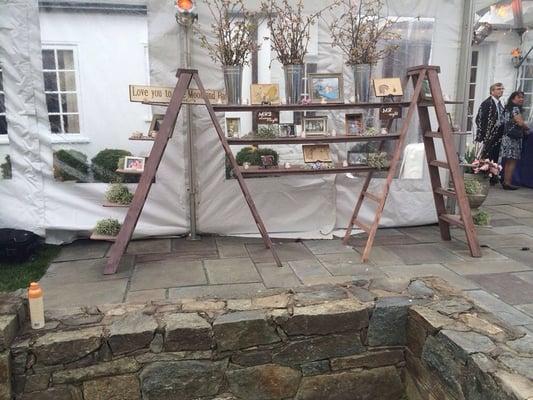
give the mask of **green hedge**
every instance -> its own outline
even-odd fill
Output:
[[[106,149],[99,152],[92,160],[92,168],[95,181],[108,183],[121,182],[137,182],[139,177],[118,174],[116,173],[118,162],[120,158],[133,155],[129,151],[117,149]]]
[[[238,165],[243,165],[245,161],[250,163],[250,165],[255,165],[259,166],[263,164],[261,164],[261,156],[266,155],[272,155],[274,158],[274,165],[278,165],[278,154],[275,150],[267,148],[258,149],[251,147],[245,147],[239,151],[236,156],[236,160]]]
[[[61,149],[53,153],[53,174],[55,179],[61,181],[70,181],[87,182],[89,179],[88,175],[89,169],[87,161],[87,156],[83,153],[79,151],[71,149]]]

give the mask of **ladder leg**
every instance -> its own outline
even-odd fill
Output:
[[[144,170],[123,224],[115,241],[110,250],[109,257],[103,274],[112,274],[116,273],[121,259],[130,241],[143,208],[158,168],[182,105],[182,101],[192,79],[192,73],[181,73],[179,77],[177,84],[152,149]]]
[[[345,245],[347,245],[349,241],[355,220],[357,219],[358,215],[364,199],[364,193],[367,191],[374,172],[370,171],[365,179],[363,186],[360,193],[355,207],[350,220],[344,237],[342,243]]]
[[[481,251],[477,237],[464,185],[464,182],[460,171],[458,159],[452,137],[452,130],[447,116],[445,103],[443,97],[438,75],[436,70],[430,70],[428,73],[428,78],[437,117],[442,135],[444,147],[449,166],[450,171],[456,194],[462,220],[472,257],[481,257]]]
[[[197,74],[194,74],[193,78],[195,81],[202,95],[205,100],[205,104],[221,143],[228,158],[232,166],[241,190],[251,212],[258,229],[261,234],[266,247],[270,249],[276,263],[281,268],[282,264],[274,247],[263,222],[259,214],[241,173],[238,165],[226,139],[225,135],[217,119],[213,108],[208,99],[202,83]]]

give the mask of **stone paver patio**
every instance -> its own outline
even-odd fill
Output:
[[[366,239],[361,235],[354,236],[349,246],[343,246],[339,240],[274,240],[285,268],[277,268],[270,253],[258,238],[204,237],[200,242],[183,239],[152,239],[132,242],[117,274],[110,276],[101,275],[110,244],[101,242],[79,241],[64,247],[41,281],[44,288],[47,309],[110,303],[133,302],[178,298],[208,297],[232,298],[252,295],[258,292],[304,285],[339,283],[360,279],[397,278],[401,280],[426,276],[438,276],[464,291],[481,306],[507,322],[533,331],[533,218],[533,190],[523,188],[515,193],[493,188],[483,208],[492,214],[491,226],[477,229],[484,256],[480,259],[470,258],[463,230],[453,229],[451,242],[441,242],[437,225],[379,230],[369,264],[362,264],[359,259]]]

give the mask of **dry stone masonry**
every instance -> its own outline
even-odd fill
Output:
[[[28,327],[24,300],[14,295],[2,297],[0,305],[0,400],[293,400],[432,400],[436,399],[485,400],[533,400],[533,336],[512,329],[472,304],[437,280],[428,278],[424,281],[359,281],[344,285],[311,287],[272,293],[249,299],[200,299],[132,305],[111,305],[91,308],[62,310],[48,314],[45,330],[33,331]]]

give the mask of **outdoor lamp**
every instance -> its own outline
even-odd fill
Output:
[[[199,16],[194,12],[195,8],[195,4],[194,0],[175,0],[175,7],[177,8],[176,17],[177,22],[183,25],[191,25]]]

